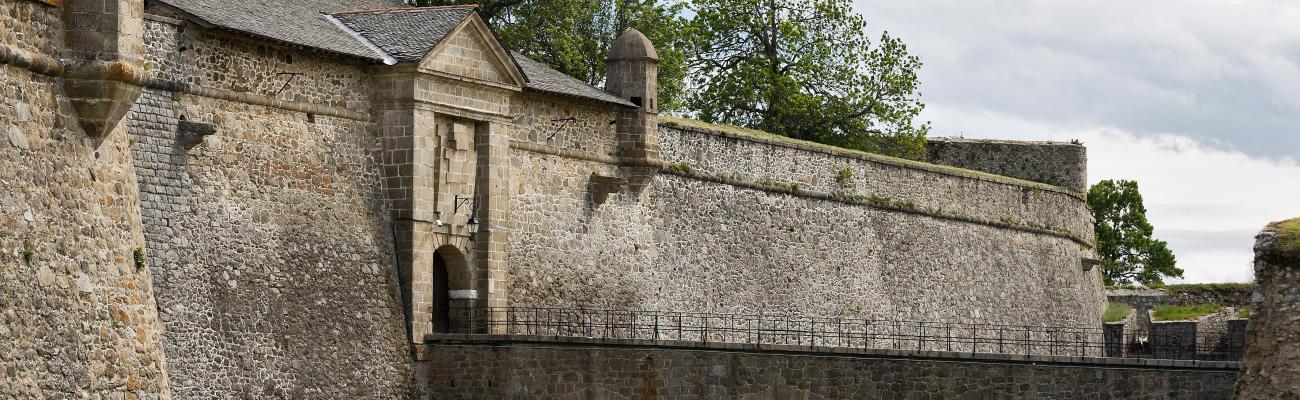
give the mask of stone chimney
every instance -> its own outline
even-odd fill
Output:
[[[63,57],[66,68],[64,84],[65,93],[75,111],[78,122],[87,135],[100,140],[115,128],[139,95],[146,77],[143,67],[143,0],[66,0],[62,2],[65,39]]]
[[[606,91],[639,106],[634,109],[622,109],[618,112],[616,129],[620,156],[626,159],[658,160],[657,126],[658,120],[657,97],[657,67],[659,59],[657,52],[648,38],[635,29],[630,28],[618,37],[613,44],[607,59]]]

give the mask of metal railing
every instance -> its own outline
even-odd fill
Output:
[[[900,350],[1060,356],[1158,358],[1201,360],[1234,360],[1240,358],[1241,346],[1201,345],[1194,340],[1178,335],[1157,335],[1144,331],[1131,331],[1107,334],[1101,327],[1062,327],[816,317],[781,315],[535,307],[462,308],[453,313],[453,330],[459,333],[480,333],[608,339],[668,340],[705,343],[733,343],[759,345],[787,345]]]

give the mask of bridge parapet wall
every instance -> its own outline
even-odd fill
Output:
[[[905,398],[922,397],[945,398],[1163,399],[1168,398],[1228,398],[1239,373],[1239,363],[1109,358],[1034,356],[772,345],[749,345],[668,341],[473,335],[430,336],[426,352],[432,360],[428,391],[438,397],[462,398],[559,397],[589,398],[684,397],[713,398]]]

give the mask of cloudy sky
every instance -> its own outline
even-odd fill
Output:
[[[1080,139],[1089,148],[1089,180],[1134,179],[1139,182],[1157,237],[1168,241],[1189,282],[1250,281],[1253,235],[1269,221],[1300,216],[1300,33],[1300,1],[1146,0],[1140,2],[1050,1],[853,0],[878,34],[881,29],[901,38],[926,64],[920,72],[926,120],[933,122],[932,136],[1063,140]]]

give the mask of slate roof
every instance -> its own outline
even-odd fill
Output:
[[[449,6],[443,7],[409,8],[357,11],[337,13],[332,15],[350,29],[361,35],[398,61],[418,61],[447,36],[467,16],[475,10],[475,6]]]
[[[421,59],[444,39],[458,24],[477,9],[474,5],[412,8],[397,0],[158,0],[193,16],[206,24],[294,44],[380,61],[385,57],[368,46],[373,45],[400,62],[414,62]],[[526,80],[525,89],[631,107],[635,105],[517,53],[510,52]],[[331,21],[331,16],[353,32],[349,32]],[[369,41],[369,45],[356,37],[354,32]]]
[[[544,64],[530,59],[522,54],[512,51],[511,53],[527,80],[526,88],[538,91],[599,101],[631,107],[637,107],[628,101],[603,91],[575,78],[555,70]]]
[[[405,7],[400,0],[174,0],[159,0],[212,25],[304,46],[375,60],[381,59],[379,55],[326,18],[325,14],[351,10]]]

